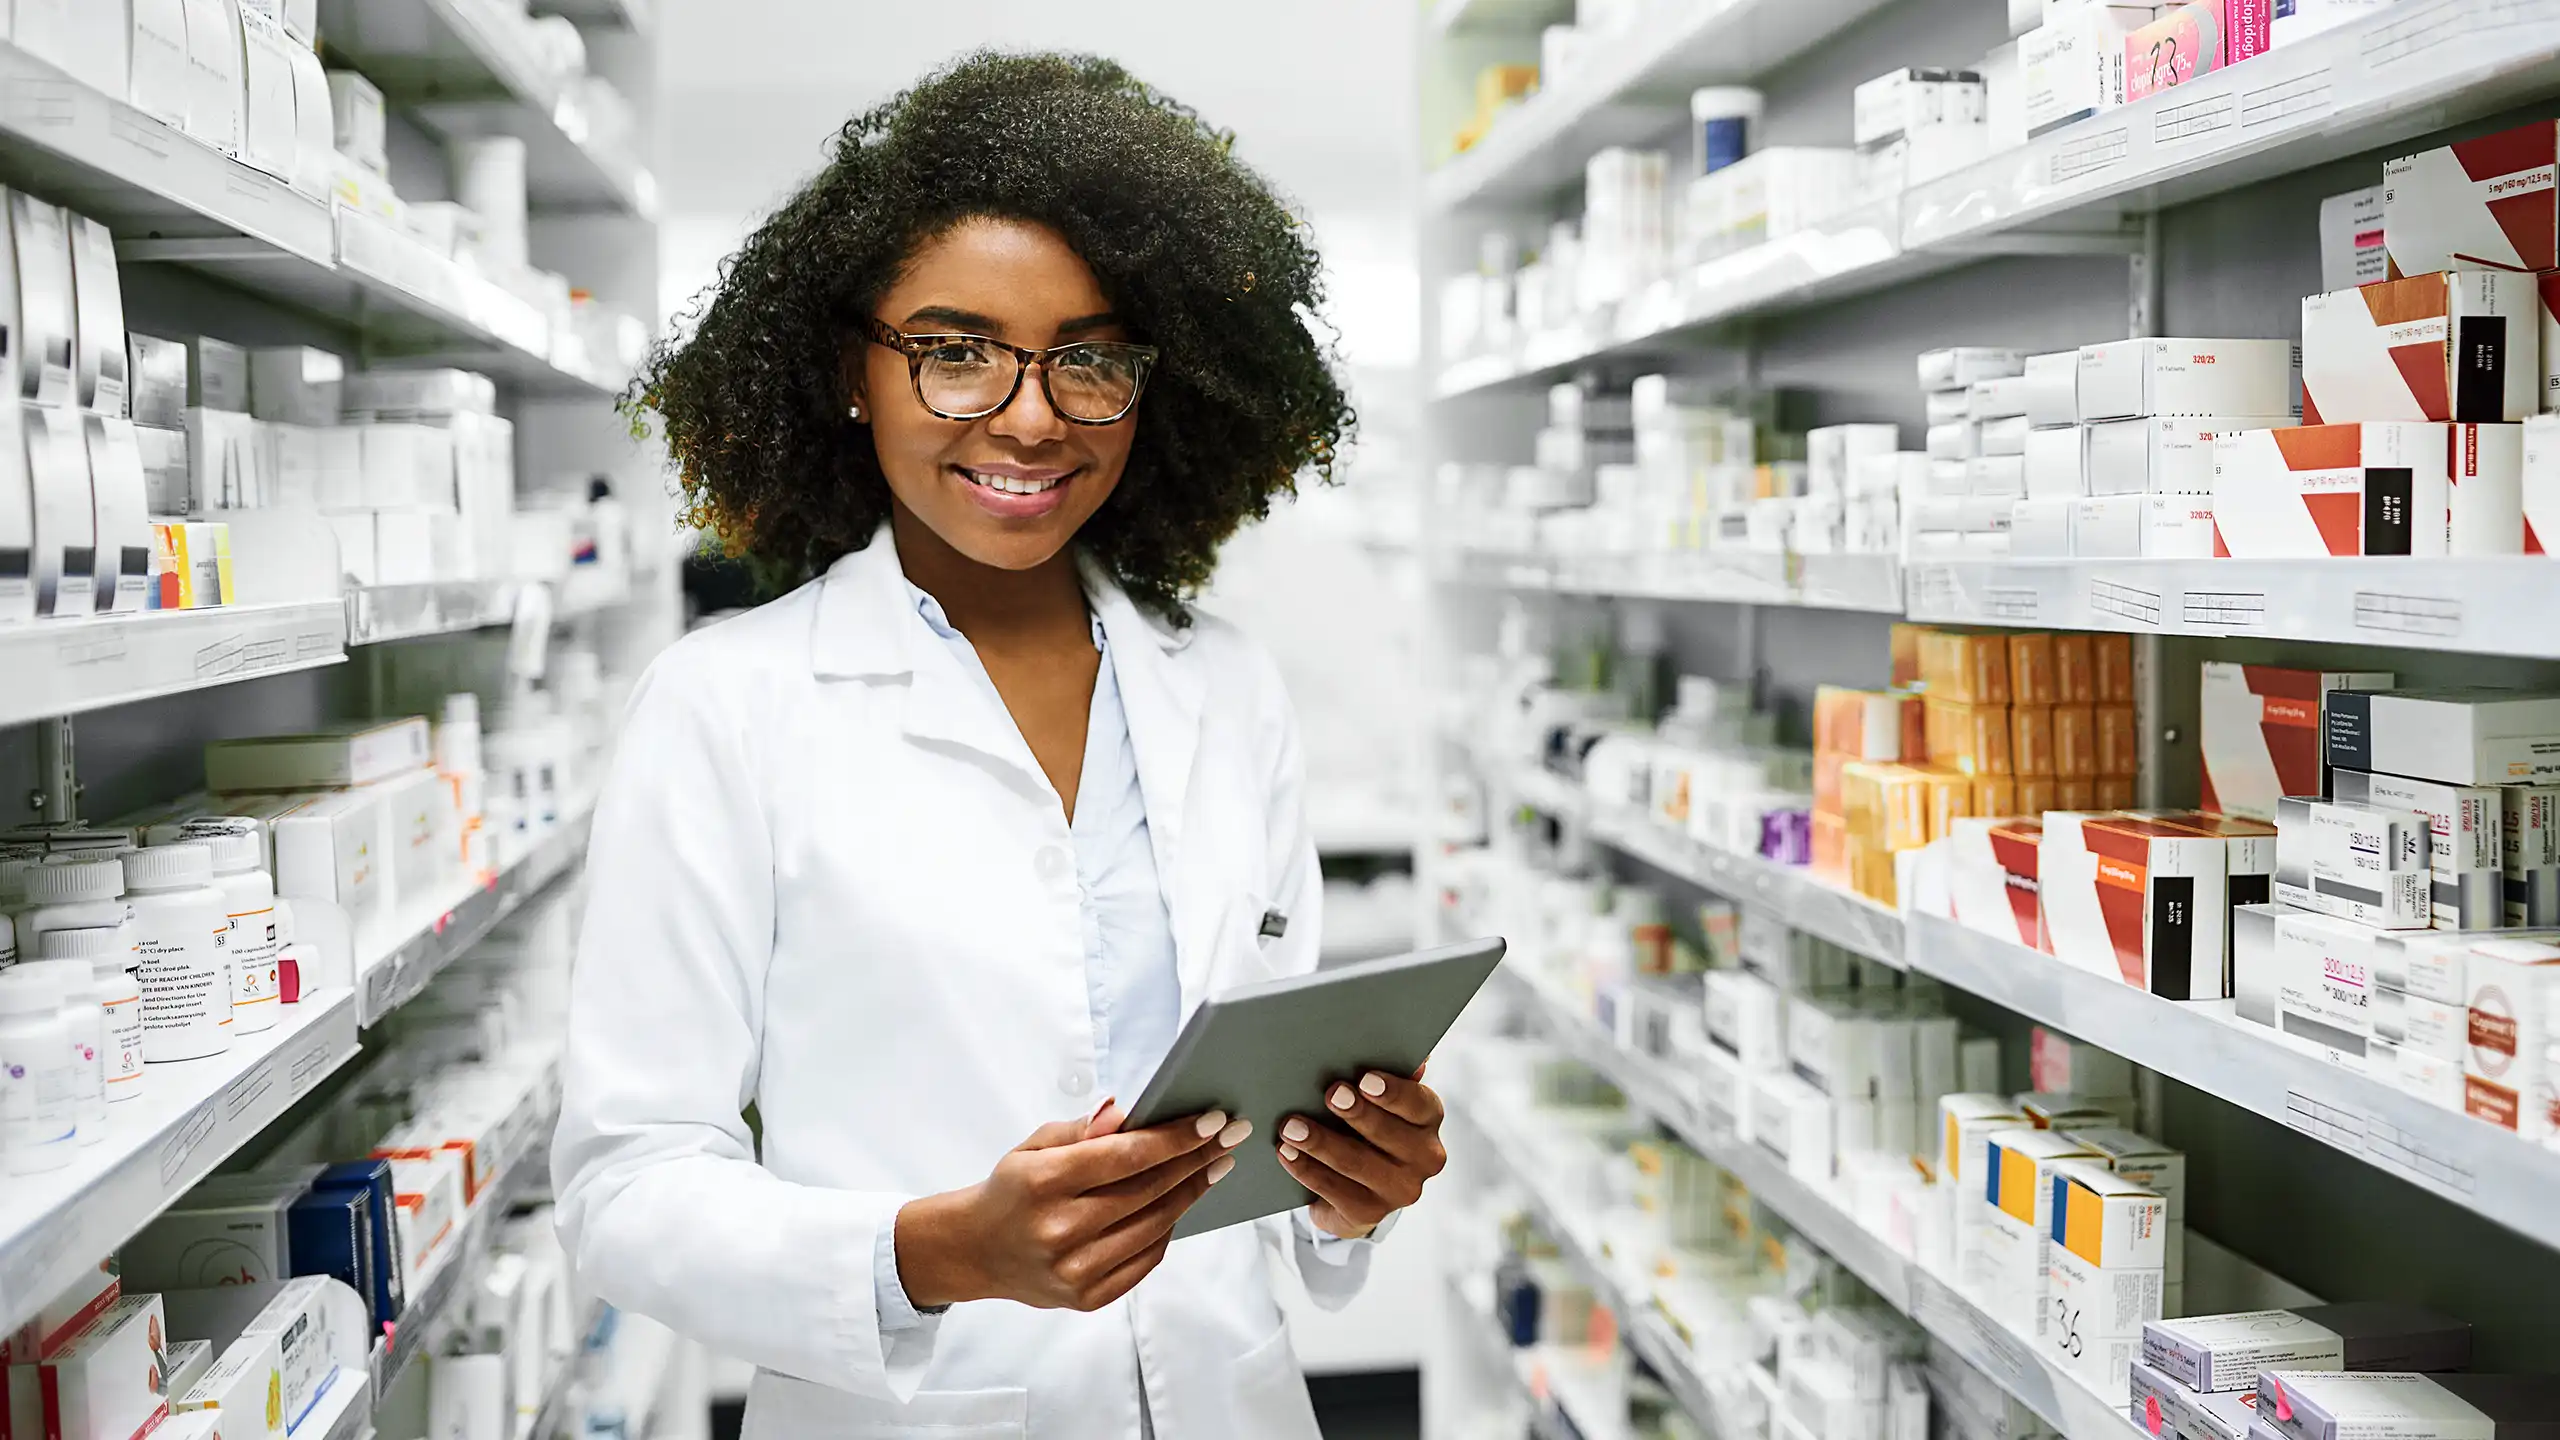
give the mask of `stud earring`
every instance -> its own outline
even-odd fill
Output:
[[[863,419],[862,409],[859,403],[853,403],[848,406],[848,418],[859,423]]]

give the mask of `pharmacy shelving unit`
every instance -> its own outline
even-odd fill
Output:
[[[1783,1160],[1767,1150],[1733,1140],[1730,1130],[1714,1125],[1659,1063],[1623,1048],[1597,1024],[1508,960],[1500,974],[1542,1015],[1550,1033],[1570,1055],[1610,1080],[1636,1109],[1739,1178],[1759,1201],[1855,1275],[1890,1306],[1904,1314],[2071,1440],[2136,1440],[2142,1432],[2129,1416],[2050,1360],[2030,1340],[2010,1330],[1923,1267],[1904,1258],[1836,1205],[1823,1190],[1790,1174]],[[1685,1366],[1697,1395],[1706,1394],[1692,1363]],[[1514,1174],[1535,1195],[1532,1175]],[[1566,1217],[1551,1217],[1559,1228],[1570,1228]],[[1712,1424],[1712,1411],[1691,1411]]]
[[[143,1095],[114,1107],[106,1141],[79,1151],[72,1166],[35,1176],[14,1178],[0,1213],[0,1330],[13,1329],[46,1300],[65,1291],[98,1254],[136,1232],[359,1053],[359,1036],[417,994],[440,970],[483,940],[500,921],[561,880],[583,854],[587,823],[583,812],[529,851],[521,863],[473,886],[450,908],[421,907],[413,930],[381,954],[360,960],[358,988],[321,991],[283,1009],[283,1018],[267,1032],[241,1037],[222,1056],[148,1067]]]
[[[656,493],[654,463],[604,417],[623,385],[529,301],[386,223],[296,191],[0,40],[0,182],[106,223],[125,275],[126,323],[144,333],[316,344],[363,366],[457,365],[495,378],[528,488],[562,470],[613,474],[632,504]],[[529,614],[577,627],[614,673],[632,673],[678,629],[672,565],[616,589],[574,574],[533,606],[519,581],[349,590],[324,565],[309,599],[0,626],[0,823],[100,816],[181,793],[207,738],[305,726],[364,706],[365,667],[342,667],[359,648],[517,625]],[[113,1107],[106,1138],[62,1169],[0,1185],[0,1332],[15,1328],[213,1172],[259,1158],[362,1053],[398,1043],[386,1019],[510,917],[571,882],[584,852],[591,801],[583,796],[499,872],[413,901],[348,957],[354,986],[315,990],[219,1057],[148,1067],[141,1096]],[[546,85],[486,0],[328,0],[321,36],[329,65],[366,71],[386,89],[405,139],[392,164],[431,156],[438,137],[507,133],[528,141],[532,258],[630,315],[656,314],[655,129],[646,114],[627,145],[605,144],[575,88]],[[524,1115],[525,1146],[485,1191],[415,1294],[392,1343],[338,1379],[295,1433],[307,1440],[359,1440],[374,1433],[378,1400],[457,1308],[506,1211],[541,1188],[544,1117]],[[592,65],[638,102],[654,91],[648,0],[553,0],[545,7],[595,31]]]
[[[2338,558],[2325,561],[2124,560],[1917,561],[1910,569],[1908,615],[1917,620],[2201,637],[2275,638],[2348,644],[2416,646],[2443,651],[2549,659],[2560,658],[2560,632],[2547,622],[2555,590],[2551,562],[2543,556],[2450,558]]]
[[[1787,239],[1709,261],[1598,316],[1494,350],[1451,360],[1433,382],[1444,398],[1518,381],[1552,379],[1587,361],[1641,352],[1682,335],[1865,293],[1996,255],[2127,249],[2138,233],[2127,217],[2245,186],[2502,109],[2551,92],[2551,66],[2560,59],[2560,6],[2545,0],[2406,0],[2368,19],[2203,76],[2166,93],[2063,128]],[[1609,124],[1611,101],[1676,75],[1685,85],[1718,83],[1766,71],[1720,53],[1751,0],[1704,1],[1682,8],[1688,18],[1621,36],[1583,80],[1554,95],[1538,94],[1498,120],[1483,143],[1430,177],[1425,201],[1439,210],[1552,191],[1576,176],[1593,150],[1659,135],[1662,122]],[[1823,0],[1784,8],[1823,38],[1873,9],[1868,0]],[[1681,63],[1687,44],[1717,46],[1718,63]]]
[[[2267,1028],[2236,1020],[2229,1002],[2173,1002],[1936,916],[1916,915],[1909,920],[1909,968],[2125,1056],[2134,1063],[2280,1123],[2546,1246],[2560,1247],[2560,1155],[2494,1126],[2444,1110],[2382,1079],[2343,1068]]]
[[[47,1301],[64,1292],[107,1251],[132,1235],[358,1052],[357,996],[343,988],[305,997],[265,1033],[241,1037],[221,1056],[148,1067],[142,1095],[115,1106],[107,1139],[78,1152],[71,1166],[42,1174],[10,1178],[6,1204],[0,1204],[0,1329],[13,1329]]]
[[[339,663],[345,659],[348,634],[346,607],[335,599],[186,611],[152,612],[0,627],[0,727],[21,724]]]
[[[1592,840],[1671,876],[1716,893],[1737,904],[1773,913],[1790,926],[1887,965],[1903,965],[1904,920],[1895,910],[1822,879],[1808,869],[1706,845],[1673,828],[1622,808],[1599,805],[1574,780],[1543,767],[1521,766],[1506,772],[1505,791],[1514,803],[1584,826]]]
[[[1899,614],[1906,608],[1903,570],[1898,557],[1880,554],[1708,553],[1685,557],[1651,557],[1652,563],[1615,556],[1566,557],[1462,549],[1444,556],[1436,577],[1446,583],[1627,600],[1775,605]]]

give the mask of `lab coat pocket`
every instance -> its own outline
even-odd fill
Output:
[[[1269,929],[1285,927],[1287,921],[1272,910],[1267,898],[1256,892],[1244,892],[1231,897],[1218,928],[1214,988],[1220,990],[1279,977],[1278,961],[1282,953],[1278,936],[1266,933]]]
[[[1027,1391],[1020,1388],[919,1392],[906,1405],[861,1396],[762,1370],[753,1379],[741,1440],[888,1440],[892,1437],[921,1436],[936,1440],[1019,1440],[1027,1434]]]
[[[1240,1356],[1233,1364],[1237,1427],[1234,1433],[1242,1440],[1308,1440],[1320,1433],[1304,1378],[1289,1342],[1285,1324],[1268,1339]]]

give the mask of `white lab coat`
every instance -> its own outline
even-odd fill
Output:
[[[1129,1296],[1091,1315],[980,1301],[885,1338],[874,1307],[875,1239],[907,1199],[973,1184],[1039,1125],[1095,1110],[1095,1063],[1070,829],[1055,794],[1013,724],[916,612],[887,532],[810,584],[758,610],[688,636],[656,660],[634,696],[613,776],[596,815],[554,1162],[560,1233],[596,1294],[760,1367],[748,1401],[747,1440],[928,1434],[941,1440],[1024,1436],[1126,1440],[1139,1432],[1140,1366],[1154,1432],[1168,1440],[1314,1440],[1313,1412],[1266,1279],[1265,1245],[1291,1256],[1319,1304],[1346,1304],[1366,1276],[1367,1245],[1314,1249],[1285,1216],[1181,1241]],[[1120,683],[1173,931],[1185,1015],[1210,991],[1315,966],[1322,886],[1302,814],[1302,764],[1292,714],[1270,660],[1232,629],[1205,615],[1184,631],[1149,615],[1089,566],[1086,577]],[[762,1121],[761,1164],[740,1111],[752,1100]],[[1266,909],[1289,917],[1284,937],[1257,938]]]

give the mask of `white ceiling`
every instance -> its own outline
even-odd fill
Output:
[[[660,187],[665,215],[665,281],[670,303],[702,286],[748,225],[821,164],[828,140],[847,117],[893,94],[938,64],[976,48],[1063,49],[1105,54],[1237,136],[1237,150],[1312,219],[1328,258],[1335,317],[1346,351],[1374,363],[1409,363],[1418,342],[1412,214],[1419,170],[1414,71],[1414,0],[659,0]]]

